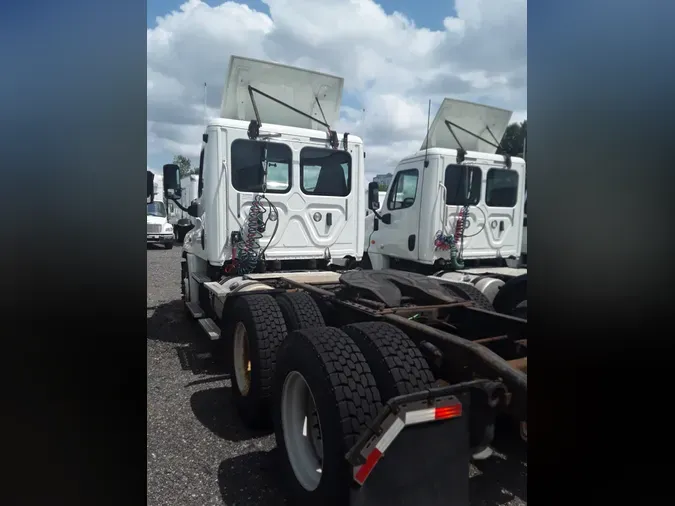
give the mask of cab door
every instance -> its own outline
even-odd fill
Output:
[[[423,183],[422,161],[414,161],[399,165],[387,193],[386,199],[379,212],[383,218],[391,220],[390,225],[380,221],[378,225],[378,230],[374,231],[370,240],[369,251],[400,259],[417,260],[419,243],[418,232],[419,228],[421,201],[420,195]]]

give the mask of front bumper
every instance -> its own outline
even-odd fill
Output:
[[[175,239],[173,233],[169,234],[147,234],[147,243],[162,243],[160,244],[172,243]]]

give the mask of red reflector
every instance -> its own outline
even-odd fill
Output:
[[[454,404],[456,405],[447,406],[443,407],[435,408],[435,419],[437,420],[442,419],[446,419],[458,417],[462,415],[462,404]]]
[[[368,456],[365,463],[361,466],[359,470],[355,476],[355,480],[361,485],[363,484],[383,454],[375,447]]]

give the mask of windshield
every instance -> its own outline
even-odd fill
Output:
[[[166,217],[166,211],[164,203],[160,201],[155,201],[147,204],[147,216]]]

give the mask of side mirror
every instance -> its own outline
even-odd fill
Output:
[[[188,206],[187,211],[189,215],[195,218],[199,218],[198,205],[197,201],[193,201],[193,203],[192,203]]]
[[[150,202],[154,201],[154,173],[150,171],[147,171],[147,186],[146,199],[149,199]]]
[[[174,164],[167,164],[163,166],[163,184],[165,196],[169,196],[180,197],[181,193],[180,180],[180,169],[178,165]]]
[[[379,199],[379,184],[375,182],[370,182],[368,186],[368,208],[374,211],[378,210],[380,206]]]

